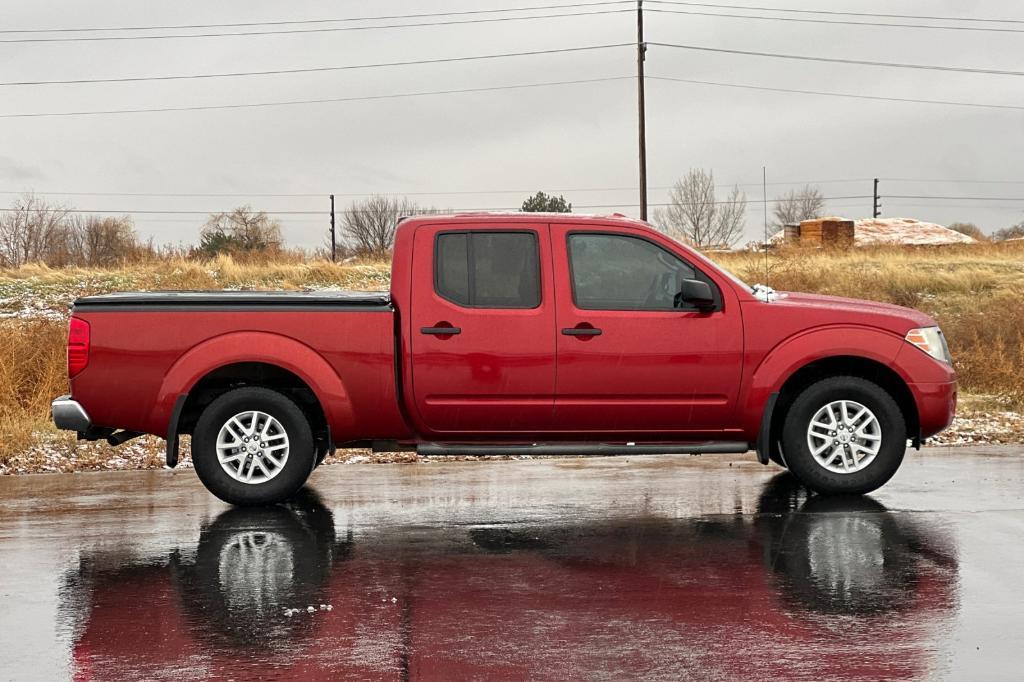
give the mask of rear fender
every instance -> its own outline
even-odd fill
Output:
[[[339,376],[324,358],[308,346],[288,337],[264,332],[234,332],[207,340],[193,347],[179,358],[168,371],[161,386],[150,420],[155,425],[162,425],[163,431],[154,430],[159,435],[165,435],[177,398],[186,394],[205,376],[218,368],[237,363],[256,362],[274,365],[293,373],[309,386],[319,402],[333,434],[342,436],[354,430],[355,420],[350,397]]]

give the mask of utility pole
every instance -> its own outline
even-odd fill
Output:
[[[646,47],[644,40],[643,9],[643,0],[637,0],[637,68],[638,82],[637,86],[638,98],[638,127],[639,161],[640,209],[640,219],[647,221],[647,179],[646,146],[645,115],[645,84],[644,67]]]
[[[879,179],[874,177],[873,208],[873,218],[877,218],[880,217],[881,211],[880,212],[881,207],[879,193]]]
[[[336,234],[335,211],[335,197],[332,193],[330,196],[330,222],[331,244],[331,258],[332,262],[336,262]]]

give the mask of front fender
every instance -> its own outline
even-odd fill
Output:
[[[291,372],[303,380],[316,395],[333,433],[345,433],[354,428],[355,419],[349,394],[339,376],[325,359],[307,345],[288,337],[265,332],[246,331],[226,334],[209,339],[195,346],[181,356],[169,369],[159,390],[150,420],[158,436],[165,434],[177,397],[188,393],[204,376],[219,368],[236,363],[256,362],[274,365]]]
[[[744,432],[753,434],[758,432],[763,410],[771,394],[780,391],[785,382],[797,371],[808,364],[825,358],[842,356],[863,358],[877,362],[894,370],[907,382],[908,377],[894,362],[905,341],[899,335],[876,328],[852,325],[842,325],[803,331],[785,339],[768,352],[754,370],[750,379],[744,413]]]

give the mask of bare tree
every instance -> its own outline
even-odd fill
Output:
[[[204,255],[210,256],[222,253],[244,254],[274,252],[279,251],[283,243],[280,223],[262,211],[256,211],[250,206],[241,206],[228,213],[212,214],[202,229],[198,252]]]
[[[745,194],[735,185],[725,201],[719,201],[716,196],[713,173],[702,169],[693,169],[686,176],[675,183],[669,194],[669,206],[655,213],[655,223],[668,234],[681,239],[698,248],[729,247],[739,239],[744,229],[744,218],[747,204]]]
[[[978,241],[989,241],[990,237],[986,234],[976,225],[972,223],[955,222],[948,225],[948,228],[973,238]]]
[[[1019,239],[1024,239],[1024,221],[1015,225],[995,231],[992,235],[992,241],[996,241],[996,242]]]
[[[406,198],[375,195],[366,199],[354,201],[342,214],[342,230],[348,238],[357,254],[372,257],[383,257],[392,249],[398,222],[403,217],[425,213],[436,213],[435,209],[422,209]]]
[[[33,261],[45,261],[58,250],[58,246],[65,242],[68,228],[67,221],[70,209],[63,206],[51,205],[44,199],[29,193],[16,200],[10,211],[4,212],[0,218],[0,260],[5,266],[17,267]]]
[[[131,219],[127,217],[110,217],[89,216],[72,220],[72,242],[82,264],[90,266],[110,266],[138,256],[141,249]]]
[[[802,221],[819,217],[824,214],[825,206],[825,199],[819,188],[807,185],[798,190],[794,189],[776,200],[773,211],[775,227],[779,230],[788,223],[798,223]]]

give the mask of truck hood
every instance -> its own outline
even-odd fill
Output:
[[[792,292],[780,292],[782,294],[766,305],[793,307],[805,309],[816,318],[840,318],[847,315],[853,320],[864,320],[865,316],[870,316],[872,322],[878,326],[883,327],[901,335],[913,328],[935,326],[935,319],[915,309],[884,303],[842,297]]]

